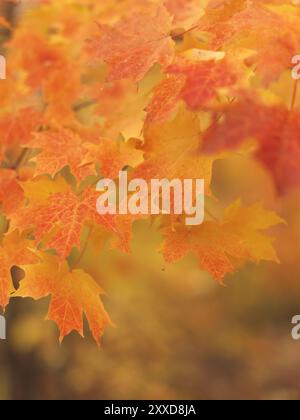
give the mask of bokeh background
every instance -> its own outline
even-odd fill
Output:
[[[100,350],[96,347],[86,327],[86,338],[82,339],[76,334],[68,336],[60,347],[58,343],[58,331],[52,322],[44,321],[49,300],[36,302],[24,299],[14,299],[7,310],[8,340],[0,342],[0,399],[208,399],[300,399],[300,342],[293,341],[291,335],[291,318],[300,312],[300,191],[293,191],[279,200],[275,193],[270,177],[258,164],[246,157],[237,155],[229,160],[215,163],[213,187],[216,194],[229,203],[239,196],[246,205],[264,196],[264,205],[275,207],[288,222],[288,226],[281,226],[273,232],[282,265],[268,264],[248,265],[237,274],[227,277],[225,286],[221,286],[200,270],[194,258],[188,257],[179,263],[167,267],[159,251],[160,239],[154,224],[138,221],[134,228],[133,255],[129,256],[108,249],[100,254],[97,248],[97,231],[87,252],[84,263],[88,271],[93,267],[93,275],[106,290],[105,304],[117,328],[107,329]],[[6,15],[11,19],[15,18],[7,8]]]

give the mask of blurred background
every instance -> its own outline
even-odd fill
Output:
[[[105,305],[117,328],[107,329],[100,350],[96,347],[87,329],[85,340],[74,334],[66,338],[62,345],[58,345],[58,330],[52,322],[44,321],[49,300],[36,302],[24,299],[13,299],[6,313],[8,334],[7,341],[0,341],[0,399],[87,399],[300,399],[300,342],[293,341],[291,335],[291,318],[300,312],[300,191],[295,191],[278,200],[270,176],[256,163],[247,157],[237,156],[226,161],[217,162],[214,169],[213,191],[225,202],[230,203],[238,197],[247,205],[264,197],[265,205],[275,208],[289,223],[273,231],[282,264],[249,265],[236,274],[226,278],[226,286],[220,286],[205,273],[199,270],[196,260],[191,256],[172,266],[166,266],[159,252],[160,238],[155,225],[147,222],[137,222],[134,228],[133,253],[129,256],[107,249],[101,253],[97,247],[97,231],[82,264],[106,290]],[[12,19],[11,8],[6,8],[6,16]],[[2,30],[2,41],[8,35]]]

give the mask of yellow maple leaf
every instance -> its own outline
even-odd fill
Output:
[[[148,181],[151,179],[204,179],[207,193],[209,192],[212,174],[212,165],[217,157],[199,154],[201,133],[200,128],[200,122],[197,114],[192,113],[182,107],[176,115],[168,121],[152,123],[146,123],[144,135],[145,143],[142,148],[145,153],[145,160],[142,164],[138,166],[134,172],[134,176],[138,178],[142,178]]]
[[[176,230],[169,228],[164,231],[166,240],[163,249],[163,253],[166,260],[170,263],[180,259],[191,252],[197,256],[201,268],[208,271],[218,280],[222,282],[226,274],[235,272],[242,264],[248,261],[257,263],[261,260],[279,262],[275,249],[273,247],[273,242],[272,238],[263,232],[271,227],[285,222],[273,212],[264,210],[259,203],[248,208],[242,207],[239,200],[225,210],[224,218],[222,222],[216,221],[206,221],[200,226],[194,227],[189,229],[185,226],[180,225],[176,226]]]

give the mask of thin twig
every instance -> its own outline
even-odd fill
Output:
[[[12,165],[11,169],[12,169],[16,170],[20,168],[25,161],[27,157],[29,150],[28,148],[24,148],[14,164]]]
[[[87,249],[89,242],[89,240],[91,236],[93,229],[92,227],[88,227],[89,230],[86,238],[82,248],[78,257],[75,262],[71,265],[71,269],[73,270],[76,269],[82,260]]]
[[[173,39],[180,38],[189,33],[195,30],[200,26],[198,25],[196,25],[191,28],[185,31],[178,34],[174,34],[172,37]]]
[[[294,83],[292,96],[291,103],[291,108],[290,106],[291,111],[293,111],[295,107],[297,98],[298,90],[298,80],[295,80]]]

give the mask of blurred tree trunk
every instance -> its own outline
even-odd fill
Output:
[[[19,353],[13,346],[8,335],[8,339],[2,349],[1,358],[4,358],[6,368],[9,375],[9,384],[7,384],[8,399],[21,400],[26,400],[30,399],[33,387],[31,383],[33,382],[32,373],[37,367],[37,361],[34,353],[25,356]],[[11,2],[0,0],[0,16],[2,16],[10,23],[12,27],[15,25],[17,16],[18,5]],[[5,49],[4,44],[12,36],[12,31],[4,28],[0,28],[0,54],[5,55]],[[14,305],[13,310],[7,312],[6,317],[8,325],[12,327],[15,317],[22,312],[22,305],[18,305]],[[18,281],[17,275],[13,270],[11,274],[14,281]]]
[[[12,3],[1,0],[3,1],[0,4],[0,16],[2,16],[12,25],[14,24],[15,10],[16,6]],[[10,37],[11,33],[12,32],[4,28],[0,28],[0,43],[1,53],[2,51],[2,46],[5,41]]]
[[[13,18],[13,13],[16,6],[12,3],[4,1],[3,0],[0,4],[0,15],[5,17],[7,21],[12,22]]]

